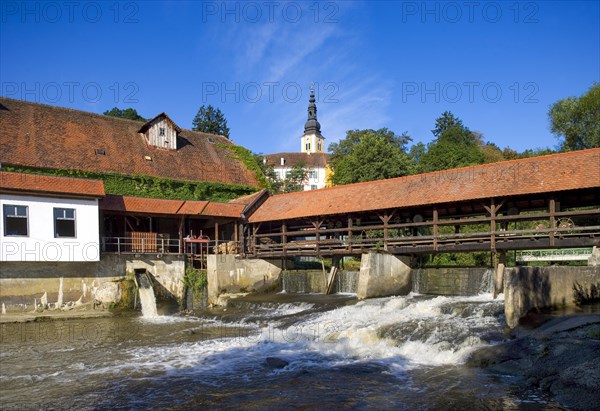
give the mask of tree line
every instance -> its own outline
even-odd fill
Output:
[[[551,131],[559,140],[555,149],[545,148],[528,149],[522,152],[518,152],[508,147],[502,149],[492,142],[484,140],[483,134],[469,129],[459,117],[446,110],[436,120],[432,131],[433,139],[427,144],[419,142],[409,147],[412,138],[405,132],[399,135],[387,128],[347,131],[345,138],[329,145],[328,149],[331,154],[330,166],[334,173],[330,176],[332,185],[339,185],[390,178],[495,162],[596,147],[600,147],[600,84],[594,83],[586,93],[579,97],[569,97],[558,101],[551,106],[548,113]],[[285,176],[277,176],[274,168],[265,162],[261,154],[255,154],[254,157],[270,185],[273,193],[283,193],[302,190],[309,171],[305,164],[295,164]],[[230,131],[225,116],[219,108],[202,105],[192,121],[192,130],[221,135],[229,138]],[[131,108],[121,109],[116,107],[103,114],[138,121],[148,121]]]

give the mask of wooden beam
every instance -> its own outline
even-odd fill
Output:
[[[351,216],[349,216],[348,219],[348,234],[347,232],[348,238],[348,249],[351,253],[352,251],[352,245],[353,225],[353,220]]]
[[[433,247],[434,251],[438,251],[438,209],[434,205],[433,210]]]
[[[556,201],[554,197],[551,197],[549,201],[549,212],[550,216],[549,219],[550,230],[549,237],[550,246],[554,246],[555,244],[555,236],[556,220],[555,216],[556,210]]]
[[[217,222],[216,221],[214,226],[215,232],[215,254],[218,254],[219,233],[219,223]]]
[[[286,253],[287,235],[287,226],[285,222],[282,223],[281,232],[282,254],[285,260]]]
[[[384,229],[383,227],[384,239],[384,250],[388,251],[387,250],[388,230],[388,224],[394,214],[394,212],[388,214],[387,213],[382,215],[380,214],[378,215],[380,219],[383,223]]]

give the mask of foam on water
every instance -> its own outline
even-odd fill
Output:
[[[129,349],[130,360],[117,365],[109,364],[104,368],[95,369],[93,373],[117,373],[133,369],[164,373],[172,371],[208,375],[218,374],[226,378],[229,373],[251,375],[259,370],[266,357],[278,357],[290,362],[286,368],[272,372],[283,372],[309,367],[332,367],[371,361],[387,366],[391,372],[398,372],[421,365],[459,364],[476,348],[490,343],[483,338],[486,330],[499,327],[498,312],[502,304],[500,300],[492,301],[489,294],[472,297],[437,297],[428,299],[412,294],[404,297],[393,297],[362,301],[354,305],[316,314],[289,327],[266,326],[258,329],[249,327],[244,322],[231,324],[214,321],[211,326],[244,327],[246,331],[233,336],[188,343]],[[309,309],[312,304],[282,304],[279,313],[292,313]],[[483,309],[472,309],[473,305]]]

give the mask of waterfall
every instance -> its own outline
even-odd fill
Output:
[[[147,318],[151,318],[158,317],[157,309],[156,305],[156,301],[151,281],[150,280],[146,272],[137,274],[138,283],[139,287],[139,292],[140,300],[142,307],[142,311],[143,317]]]
[[[479,292],[480,294],[491,293],[494,291],[494,283],[495,277],[494,279],[495,274],[493,269],[487,269],[483,274],[481,278],[481,284],[480,282]]]
[[[339,271],[336,277],[336,281],[337,285],[336,290],[337,293],[352,294],[356,294],[357,289],[358,287],[359,271]]]

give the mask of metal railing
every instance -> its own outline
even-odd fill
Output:
[[[156,238],[148,238],[141,236],[136,238],[131,237],[101,237],[101,251],[105,253],[130,254],[174,254],[197,255],[205,256],[208,254],[237,254],[241,252],[241,247],[239,242],[233,241],[218,241],[207,239],[203,241],[196,239],[191,240],[185,239],[181,243],[179,239],[171,239],[166,236],[156,236]]]

